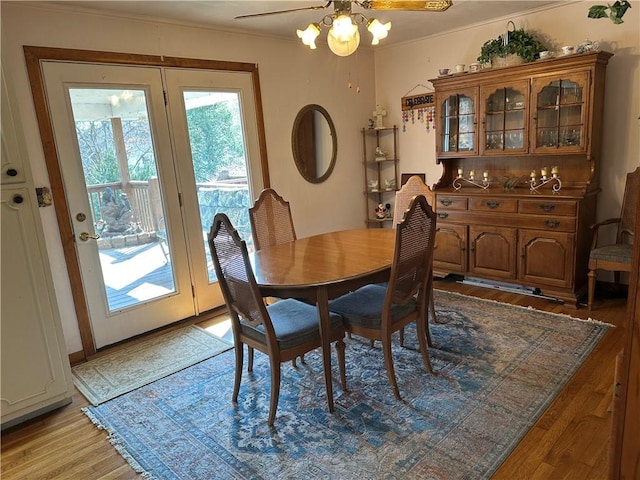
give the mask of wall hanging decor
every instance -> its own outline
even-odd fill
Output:
[[[433,89],[422,84],[418,84],[410,90],[401,98],[402,120],[403,126],[401,131],[406,132],[406,126],[411,120],[411,124],[415,124],[416,118],[420,123],[424,124],[427,132],[434,126],[435,118],[435,95]],[[421,94],[409,96],[410,93],[419,87],[426,88],[430,92]]]

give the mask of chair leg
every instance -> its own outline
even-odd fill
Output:
[[[271,381],[271,387],[270,404],[268,422],[268,426],[273,426],[276,412],[279,400],[280,380],[281,373],[280,370],[280,361],[274,361],[272,357],[270,357]]]
[[[253,372],[254,349],[254,348],[249,346],[248,347],[248,372]]]
[[[429,278],[428,293],[429,291],[428,309],[431,313],[433,323],[436,323],[435,300],[433,286],[433,278],[431,275]],[[431,338],[429,325],[428,312],[425,317],[426,323],[426,331],[427,343],[429,347],[433,347],[433,343]]]
[[[588,310],[591,311],[593,303],[595,291],[596,279],[596,269],[588,271]]]
[[[343,391],[347,391],[346,380],[346,376],[345,363],[346,365],[345,348],[346,346],[342,338],[335,343],[335,346],[338,358],[338,363],[340,375],[341,385]]]
[[[237,403],[238,396],[241,382],[243,363],[243,357],[244,345],[241,343],[236,343],[234,350],[235,350],[235,362],[236,360],[235,373],[234,386],[232,396],[232,402]]]
[[[427,344],[427,340],[429,337],[428,329],[428,325],[418,320],[416,321],[417,327],[417,333],[419,342],[419,346],[423,361],[425,367],[429,373],[434,374],[430,360],[429,355]],[[424,331],[426,328],[426,332]]]
[[[401,398],[397,384],[394,368],[392,355],[391,350],[391,338],[383,338],[382,341],[382,350],[383,348],[384,361],[389,381],[395,396],[399,401]]]

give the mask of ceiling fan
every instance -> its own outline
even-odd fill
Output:
[[[329,0],[327,4],[236,16],[235,19],[242,19],[310,10],[325,10],[333,4],[335,12],[324,16],[320,22],[310,24],[305,30],[297,30],[297,34],[303,43],[312,49],[316,49],[315,40],[319,34],[322,27],[329,28],[327,39],[328,44],[333,53],[340,56],[346,56],[351,54],[358,48],[360,40],[358,25],[365,25],[373,37],[372,44],[377,45],[379,40],[386,37],[391,27],[391,21],[384,24],[373,18],[369,19],[361,12],[352,12],[352,3],[366,10],[424,11],[441,12],[446,10],[453,4],[452,0],[406,1],[376,0],[349,0],[345,1]]]
[[[322,5],[295,8],[283,10],[241,15],[234,17],[236,19],[247,18],[310,10],[323,10],[334,4],[335,12],[346,12],[351,13],[351,4],[353,3],[367,10],[390,10],[413,11],[430,11],[439,12],[447,10],[452,4],[452,0],[406,1],[402,1],[382,0],[378,1],[372,0],[365,0],[361,1],[357,0],[339,1],[329,0],[326,4]]]

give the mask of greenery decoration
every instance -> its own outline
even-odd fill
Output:
[[[595,5],[589,8],[588,18],[610,18],[614,24],[619,24],[623,23],[622,17],[631,6],[630,2],[626,0],[619,1],[619,0],[612,4],[604,5]],[[607,14],[607,9],[610,12]]]
[[[508,42],[504,42],[504,35],[501,35],[494,39],[486,41],[481,48],[480,54],[477,58],[477,62],[486,63],[491,62],[491,58],[495,56],[503,58],[510,54],[515,54],[519,56],[526,62],[531,62],[535,60],[537,54],[542,51],[548,50],[535,36],[524,31],[524,29],[518,29],[507,32],[508,38]]]

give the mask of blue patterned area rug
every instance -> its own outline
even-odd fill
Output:
[[[320,351],[311,352],[297,368],[283,364],[280,400],[273,430],[266,426],[269,402],[269,366],[265,356],[257,353],[253,374],[244,373],[238,406],[231,402],[234,366],[233,351],[229,351],[105,403],[83,409],[98,427],[106,429],[114,446],[145,479],[419,479],[424,480],[485,479],[491,476],[548,406],[607,331],[606,325],[436,290],[437,322],[430,327],[435,346],[429,351],[436,376],[425,373],[418,350],[414,327],[407,329],[404,349],[394,345],[393,353],[402,401],[396,401],[387,379],[379,342],[372,348],[366,340],[355,338],[347,341],[347,393],[340,390],[335,353],[333,360],[335,411],[332,415],[327,410]]]

